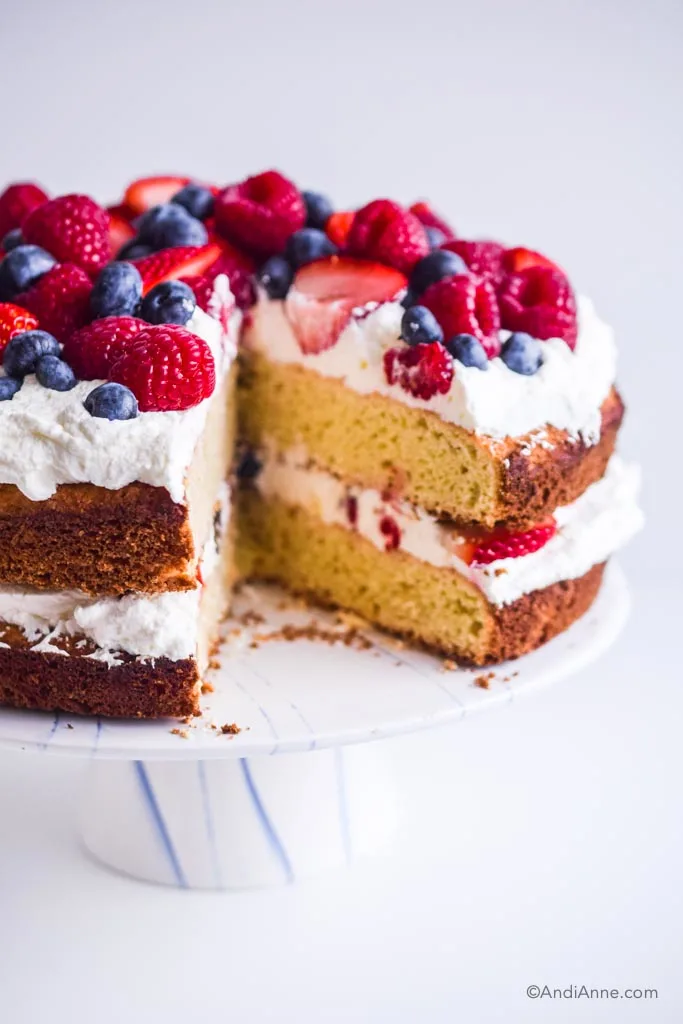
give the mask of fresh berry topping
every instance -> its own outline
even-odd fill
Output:
[[[269,258],[260,269],[257,276],[259,282],[271,299],[282,299],[286,297],[293,280],[294,272],[290,264],[284,257],[276,255]]]
[[[328,218],[325,229],[327,235],[340,251],[346,249],[350,232],[355,216],[355,211],[340,211],[334,213]]]
[[[224,274],[228,277],[231,291],[238,308],[245,309],[255,302],[253,279],[255,268],[252,258],[221,239],[220,244],[220,254],[202,275],[183,275],[182,280],[192,288],[198,305],[204,310],[212,315],[216,315],[216,311],[211,307],[215,296],[214,286],[217,275]],[[223,313],[216,318],[223,319]],[[227,313],[232,312],[232,304]]]
[[[401,338],[410,345],[435,343],[443,341],[443,331],[433,314],[424,306],[416,305],[406,309],[401,322]]]
[[[287,241],[284,254],[295,269],[311,262],[336,254],[337,249],[324,232],[316,228],[306,227],[292,234]]]
[[[502,347],[501,358],[511,371],[525,375],[534,375],[540,368],[543,362],[542,347],[541,343],[535,338],[526,333],[518,332],[512,334]]]
[[[56,355],[49,354],[43,356],[37,361],[35,371],[38,382],[45,388],[62,392],[71,390],[76,385],[77,381],[72,369],[69,365]]]
[[[445,346],[452,356],[463,365],[469,367],[474,367],[481,370],[488,370],[489,360],[486,352],[480,341],[471,334],[459,334],[447,340]]]
[[[543,267],[555,270],[559,270],[558,266],[540,253],[523,247],[515,247],[517,248],[508,249],[503,253],[502,262],[504,269],[507,273],[518,273],[531,267]]]
[[[358,500],[356,496],[352,495],[348,495],[346,499],[346,512],[349,523],[354,527],[357,525],[358,517]]]
[[[334,213],[334,208],[328,197],[323,194],[311,191],[303,191],[302,196],[305,205],[306,213],[306,226],[324,231],[330,216]]]
[[[28,182],[19,182],[11,185],[0,194],[0,236],[4,236],[9,231],[15,228],[21,227],[22,222],[31,211],[48,200],[48,196],[38,185]]]
[[[36,329],[39,325],[39,321],[32,313],[21,307],[8,303],[0,303],[0,356],[4,351],[5,347],[11,339],[17,335]]]
[[[316,354],[332,347],[356,310],[362,310],[371,303],[375,306],[394,299],[406,286],[406,279],[400,272],[378,263],[333,256],[307,265],[298,271],[285,301],[285,310],[303,353]]]
[[[93,276],[110,260],[109,216],[105,210],[86,195],[71,194],[48,201],[31,212],[22,224],[22,231],[27,242],[41,246],[51,253],[61,262],[75,264]]]
[[[65,341],[62,354],[80,380],[104,379],[108,377],[111,366],[123,352],[130,341],[149,326],[146,322],[133,317],[114,316],[97,320],[75,332]]]
[[[425,226],[425,230],[430,248],[431,250],[439,249],[444,244],[445,240],[442,232],[436,228]]]
[[[6,254],[24,243],[24,239],[20,228],[14,228],[5,235],[0,243],[0,247]]]
[[[38,246],[22,244],[7,254],[0,264],[0,301],[11,301],[18,294],[32,285],[55,265],[55,258]]]
[[[107,212],[109,215],[109,233],[110,255],[113,257],[117,257],[124,246],[131,244],[135,238],[135,230],[128,216],[128,210],[124,205],[107,207]]]
[[[123,245],[116,255],[116,259],[120,261],[131,261],[138,260],[151,255],[153,251],[152,247],[139,241],[137,235],[128,242]]]
[[[84,406],[91,416],[110,420],[128,420],[138,417],[138,404],[135,396],[130,389],[118,383],[109,382],[98,386],[93,391],[89,393],[84,402]]]
[[[31,288],[17,296],[17,302],[33,313],[38,319],[42,328],[50,332],[62,342],[91,319],[89,302],[92,285],[88,275],[80,268],[69,263],[56,265],[37,281]]]
[[[515,558],[530,554],[540,549],[556,534],[557,526],[554,520],[550,519],[546,522],[535,526],[527,531],[516,533],[509,532],[501,528],[492,532],[476,541],[471,557],[471,562],[481,564],[488,564],[506,558]]]
[[[18,379],[8,376],[0,377],[0,402],[3,401],[11,400],[20,389],[23,383],[22,379]]]
[[[441,325],[446,338],[461,334],[471,334],[481,342],[488,356],[492,358],[498,354],[500,346],[499,336],[500,320],[498,306],[495,293],[490,281],[467,275],[459,275],[454,277],[446,278],[430,286],[421,297],[421,303],[432,311]]]
[[[136,215],[143,213],[152,207],[169,202],[189,181],[188,177],[166,176],[155,176],[138,179],[129,185],[124,196],[124,204],[132,210]]]
[[[411,347],[397,347],[387,350],[384,354],[384,370],[387,381],[390,385],[397,384],[414,397],[426,400],[433,398],[437,394],[444,394],[449,391],[453,376],[453,360],[441,344],[419,344]]]
[[[153,207],[141,216],[137,222],[138,240],[156,250],[182,246],[202,246],[208,242],[208,233],[204,224],[189,213],[184,206],[171,203]]]
[[[56,338],[44,330],[32,330],[11,338],[3,353],[3,366],[7,375],[18,378],[22,378],[28,374],[35,372],[36,364],[41,357],[48,355],[59,356],[60,347]]]
[[[455,233],[449,224],[441,217],[432,210],[428,203],[420,201],[415,203],[409,208],[410,212],[414,214],[426,229],[431,229],[439,234],[440,240],[437,244],[442,244],[455,238]]]
[[[379,199],[368,204],[357,212],[354,218],[348,238],[348,251],[354,255],[379,261],[408,274],[417,262],[429,253],[430,248],[424,228],[416,216],[396,203],[385,199]]]
[[[151,324],[177,324],[183,326],[188,323],[196,310],[196,300],[193,290],[185,283],[181,281],[166,281],[157,285],[147,293],[140,306],[140,318]]]
[[[379,521],[379,528],[385,539],[385,550],[389,551],[397,549],[400,545],[401,535],[400,527],[394,518],[385,514]]]
[[[215,364],[212,352],[204,340],[177,325],[152,326],[142,332],[126,346],[125,350],[110,369],[110,379],[128,386],[136,397],[141,411],[178,411],[190,408],[210,397],[215,388]]]
[[[304,226],[306,217],[306,208],[301,194],[294,184],[275,170],[270,170],[227,188],[216,199],[214,211],[217,231],[234,244],[243,246],[255,255],[265,257],[282,251],[289,236]]]
[[[212,215],[214,204],[214,194],[210,189],[196,183],[190,182],[181,189],[172,197],[171,202],[185,208],[192,217],[203,221]]]
[[[263,468],[263,464],[252,449],[248,448],[243,453],[238,463],[236,471],[237,475],[240,480],[252,480],[256,478]]]
[[[221,248],[216,243],[203,246],[187,246],[165,249],[136,261],[135,264],[141,275],[143,283],[143,294],[162,281],[201,276],[221,257]]]
[[[412,294],[419,295],[432,284],[445,278],[468,273],[468,268],[463,259],[455,253],[445,250],[437,250],[428,254],[415,265],[409,279],[409,287]]]
[[[142,280],[138,269],[129,262],[116,262],[108,265],[100,272],[90,295],[90,308],[94,318],[132,315],[141,299],[142,293]]]
[[[529,268],[506,278],[499,295],[502,324],[506,329],[528,333],[538,339],[562,338],[573,351],[577,337],[577,313],[574,293],[565,275],[554,269],[537,266]]]
[[[447,243],[444,247],[447,251],[455,252],[462,258],[472,273],[488,280],[496,287],[501,283],[505,272],[502,263],[504,247],[495,241],[469,241],[461,239],[457,239]]]

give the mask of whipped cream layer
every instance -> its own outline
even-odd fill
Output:
[[[186,327],[208,343],[216,363],[216,388],[214,395],[189,410],[177,412],[142,412],[134,420],[114,421],[93,417],[84,409],[84,399],[101,381],[81,381],[69,392],[52,391],[41,386],[34,375],[27,375],[20,390],[11,401],[0,402],[0,483],[14,484],[32,501],[48,499],[60,484],[88,482],[109,489],[118,489],[136,481],[166,488],[174,501],[181,503],[185,496],[185,479],[197,442],[203,431],[208,409],[236,355],[241,313],[233,311],[226,331],[218,321],[198,307]],[[221,275],[216,281],[212,302],[233,303],[227,277]]]
[[[475,432],[497,438],[521,435],[549,424],[593,444],[600,438],[600,408],[616,379],[616,349],[612,329],[598,317],[591,301],[585,298],[578,298],[579,334],[574,352],[559,338],[543,342],[544,364],[533,377],[512,372],[499,357],[490,361],[486,372],[454,362],[454,379],[448,392],[426,400],[415,398],[398,384],[388,385],[384,372],[383,353],[398,343],[403,309],[398,302],[385,303],[361,316],[354,316],[331,349],[315,354],[303,354],[287,317],[285,302],[270,300],[261,292],[257,306],[250,313],[244,344],[277,362],[299,364],[322,375],[342,380],[350,388],[362,394],[380,393],[412,407],[429,410],[445,420]],[[507,338],[510,332],[501,332],[501,338]]]
[[[536,552],[516,558],[501,559],[486,565],[468,565],[453,552],[459,534],[457,528],[406,502],[385,500],[378,491],[350,486],[329,473],[309,467],[302,452],[292,450],[284,454],[265,454],[262,470],[254,481],[263,498],[277,498],[288,504],[302,507],[325,523],[355,531],[381,550],[387,549],[387,535],[381,529],[382,520],[389,517],[400,530],[399,550],[439,568],[456,570],[479,587],[492,604],[501,605],[511,603],[525,594],[563,580],[581,577],[593,566],[602,562],[628,541],[642,527],[643,517],[636,500],[641,479],[639,469],[614,455],[603,478],[592,485],[572,504],[558,508],[554,514],[559,529],[552,539]]]

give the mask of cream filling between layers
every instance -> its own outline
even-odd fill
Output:
[[[479,587],[492,604],[501,605],[511,603],[525,594],[563,580],[581,577],[593,566],[602,562],[628,541],[642,527],[643,517],[637,503],[640,480],[640,469],[613,455],[603,478],[589,487],[574,503],[557,508],[554,514],[558,527],[556,535],[539,550],[521,557],[501,559],[486,565],[468,565],[454,553],[453,548],[458,535],[456,527],[445,524],[429,513],[406,502],[385,500],[378,491],[350,486],[329,473],[310,467],[303,452],[293,450],[287,453],[265,455],[262,470],[253,482],[265,499],[276,498],[287,504],[301,507],[327,524],[340,526],[359,534],[381,550],[386,550],[387,536],[379,526],[384,517],[390,517],[400,529],[399,550],[439,568],[456,570]],[[354,513],[349,516],[349,499],[353,500]]]

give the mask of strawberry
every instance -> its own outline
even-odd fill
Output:
[[[550,517],[546,520],[523,532],[513,532],[501,527],[489,532],[474,529],[464,530],[458,535],[452,550],[460,559],[468,564],[489,564],[501,559],[521,557],[532,553],[543,547],[557,532],[557,523]]]
[[[136,232],[131,223],[135,216],[132,210],[123,203],[106,208],[110,218],[109,229],[110,253],[113,258],[126,242],[135,237]]]
[[[542,266],[532,266],[506,278],[499,293],[500,308],[503,327],[514,332],[525,332],[541,340],[557,337],[563,339],[573,351],[576,344],[578,330],[576,300],[568,278],[558,270]]]
[[[421,343],[410,347],[398,346],[387,350],[384,354],[384,370],[387,381],[390,385],[397,384],[414,397],[428,401],[437,394],[444,394],[449,391],[453,377],[453,360],[444,347],[438,343]]]
[[[254,304],[255,298],[253,278],[256,268],[253,260],[247,255],[226,242],[220,241],[220,255],[203,274],[182,278],[193,289],[198,303],[204,311],[209,311],[207,307],[213,293],[215,277],[219,274],[227,275],[237,306],[243,310]]]
[[[166,203],[189,182],[190,178],[168,175],[158,175],[135,180],[129,185],[124,194],[124,204],[132,210],[135,215],[141,214],[154,206]]]
[[[382,262],[407,274],[418,260],[429,254],[430,246],[425,229],[416,216],[396,203],[385,199],[378,199],[368,204],[357,212],[353,220],[348,239],[348,251],[353,255]]]
[[[73,264],[80,267],[92,276],[96,276],[100,269],[110,260],[109,215],[88,196],[73,194],[49,200],[30,212],[22,224],[22,233],[26,241],[40,246],[52,254],[59,262]]]
[[[221,256],[221,247],[217,244],[208,244],[203,246],[182,246],[164,249],[134,261],[133,262],[142,276],[144,295],[159,282],[200,276]]]
[[[419,201],[409,207],[410,212],[415,215],[425,228],[430,228],[439,233],[441,237],[441,244],[448,241],[454,240],[456,236],[454,231],[446,221],[433,211],[429,204],[424,201]]]
[[[37,185],[31,182],[18,182],[7,187],[0,195],[0,239],[12,229],[20,227],[26,217],[32,210],[46,202],[48,198],[47,194]]]
[[[484,240],[472,241],[461,239],[456,239],[445,244],[442,248],[456,253],[464,260],[471,272],[480,277],[490,280],[496,288],[501,282],[505,273],[502,263],[504,247],[497,242]]]
[[[4,350],[8,342],[17,335],[38,328],[39,322],[36,316],[22,307],[9,303],[0,303],[0,356]]]
[[[404,275],[381,264],[344,257],[333,256],[304,266],[297,273],[285,301],[285,310],[303,354],[316,354],[332,347],[350,320],[354,310],[361,309],[369,303],[380,304],[394,299],[407,285]]]
[[[210,397],[215,388],[215,362],[212,352],[205,341],[182,327],[175,325],[159,325],[143,330],[126,345],[123,352],[110,368],[109,378],[128,387],[137,398],[140,411],[179,411],[189,409]]]
[[[493,358],[501,351],[499,338],[500,320],[498,305],[493,287],[489,281],[470,275],[461,274],[440,280],[429,286],[420,298],[420,304],[426,306],[434,315],[441,326],[447,340],[459,334],[472,334],[483,346],[489,358]]]
[[[33,286],[15,298],[18,304],[31,312],[38,318],[41,328],[63,342],[75,331],[86,324],[90,318],[89,300],[93,285],[84,270],[71,263],[57,264],[39,279]]]
[[[128,342],[150,326],[146,322],[129,316],[112,316],[97,320],[73,333],[64,343],[63,358],[71,367],[78,378],[84,380],[107,379],[112,364],[123,352]]]
[[[530,267],[538,266],[556,270],[561,270],[558,266],[543,255],[535,251],[522,247],[516,247],[504,251],[502,258],[502,263],[504,270],[508,273],[517,273]]]
[[[326,223],[325,231],[328,237],[335,244],[339,250],[344,250],[348,242],[348,238],[355,215],[354,211],[341,211],[331,214]]]
[[[229,241],[260,257],[265,257],[282,251],[289,236],[304,226],[306,217],[305,203],[299,190],[292,182],[275,170],[270,170],[224,189],[216,199],[214,211],[216,230]]]

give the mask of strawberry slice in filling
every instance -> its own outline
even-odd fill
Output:
[[[468,565],[481,565],[488,564],[504,559],[521,557],[539,550],[557,533],[557,525],[554,517],[549,517],[542,522],[525,531],[514,532],[501,527],[491,531],[479,530],[475,528],[459,528],[452,533],[451,546],[452,553]]]

